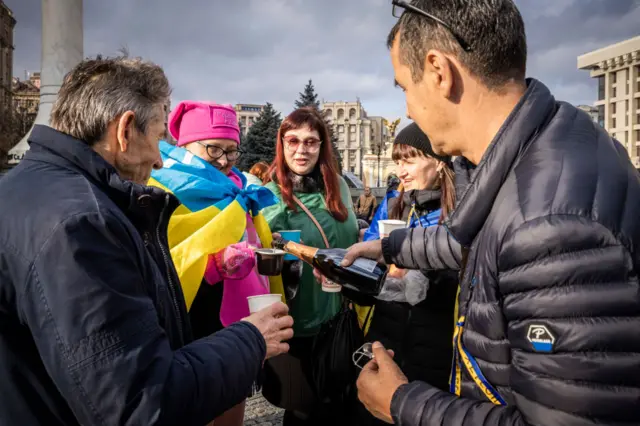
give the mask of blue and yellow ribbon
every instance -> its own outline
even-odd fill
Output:
[[[484,376],[474,358],[466,349],[463,344],[462,337],[466,317],[462,314],[456,323],[453,339],[453,361],[451,378],[450,383],[450,392],[459,396],[461,395],[461,383],[462,365],[471,378],[487,398],[493,404],[502,406],[507,405],[506,402],[498,392],[489,382]]]
[[[181,284],[188,310],[191,307],[203,278],[210,254],[216,253],[230,245],[242,241],[245,235],[247,213],[251,214],[257,234],[263,246],[270,246],[272,239],[271,231],[260,211],[265,207],[275,204],[279,201],[272,192],[265,188],[253,185],[241,190],[229,178],[205,161],[183,149],[161,141],[160,149],[164,165],[162,169],[153,171],[149,184],[174,194],[180,200],[181,204],[172,215],[168,228],[169,247]],[[270,277],[270,292],[284,294],[281,276]],[[246,179],[242,173],[234,169],[245,187]]]

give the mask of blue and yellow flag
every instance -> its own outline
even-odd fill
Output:
[[[210,164],[182,148],[173,146],[163,141],[159,146],[164,164],[162,169],[153,171],[149,183],[175,195],[182,203],[172,215],[168,228],[168,238],[171,255],[179,276],[188,310],[190,309],[204,276],[209,255],[241,241],[245,234],[247,213],[251,214],[257,234],[263,246],[270,247],[272,236],[269,226],[260,212],[263,208],[277,203],[277,197],[268,189],[251,184],[245,189],[238,188],[236,184]],[[281,276],[270,277],[270,292],[284,294]],[[247,180],[239,170],[233,170],[241,178],[244,186]]]

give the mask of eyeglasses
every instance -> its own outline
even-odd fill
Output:
[[[471,46],[460,36],[453,30],[451,26],[439,18],[419,8],[412,5],[408,2],[401,0],[392,0],[392,15],[396,18],[400,18],[404,12],[412,12],[428,18],[443,26],[452,34],[464,51],[469,52],[473,50]]]
[[[317,152],[320,148],[322,141],[316,138],[311,137],[307,138],[302,141],[298,138],[294,136],[290,137],[285,137],[283,141],[285,146],[289,152],[296,152],[301,144],[305,147],[305,150],[311,153]]]
[[[220,158],[225,154],[228,161],[233,162],[237,160],[242,155],[242,151],[238,150],[232,150],[226,151],[218,146],[207,144],[200,142],[196,142],[200,145],[205,147],[208,155],[212,158],[216,160]]]

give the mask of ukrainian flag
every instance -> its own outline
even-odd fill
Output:
[[[171,217],[168,228],[168,238],[171,255],[179,276],[188,310],[189,310],[203,279],[209,255],[217,252],[232,244],[242,241],[245,234],[247,212],[251,215],[259,238],[264,247],[270,247],[272,239],[271,231],[266,221],[260,212],[263,208],[277,203],[277,198],[269,189],[254,185],[242,190],[213,166],[182,148],[173,146],[163,141],[159,144],[164,165],[162,169],[153,171],[149,183],[175,195],[181,203]],[[284,294],[281,276],[270,277],[270,292]],[[240,171],[233,169],[246,186],[246,179]]]

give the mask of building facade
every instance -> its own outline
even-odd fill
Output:
[[[13,78],[12,84],[13,96],[13,112],[18,128],[19,138],[23,137],[30,129],[37,115],[40,97],[40,73],[33,73],[28,80],[21,81],[17,78]]]
[[[14,29],[16,21],[11,10],[0,0],[0,170],[5,160],[4,156],[12,144],[14,139],[13,106],[12,80],[13,70],[13,50],[14,52],[13,37]]]
[[[594,105],[598,109],[597,120],[611,135],[625,146],[636,168],[640,168],[640,35],[633,38],[587,53],[578,57],[578,69],[590,70],[590,75],[598,80],[598,98]]]
[[[390,159],[390,145],[391,139],[383,117],[369,116],[359,100],[354,101],[346,101],[326,102],[322,103],[322,109],[337,138],[337,147],[343,159],[343,171],[351,173],[358,177],[365,185],[374,187],[378,185],[378,174],[381,182],[390,173],[389,169]]]
[[[350,102],[339,101],[335,102],[326,102],[321,105],[329,124],[332,125],[334,134],[337,136],[337,147],[342,157],[344,170],[353,173],[362,180],[362,164],[363,156],[368,148],[368,143],[371,138],[371,123],[367,116],[367,114],[360,101]]]
[[[237,104],[234,106],[235,112],[236,111],[239,123],[243,136],[247,136],[246,135],[249,129],[254,123],[262,112],[266,105],[250,104]]]
[[[383,184],[388,174],[393,172],[394,165],[391,159],[391,152],[392,134],[389,129],[387,120],[378,116],[369,116],[359,100],[354,101],[346,101],[326,102],[322,103],[322,109],[338,140],[337,145],[343,160],[343,170],[355,175],[367,186],[375,187]]]
[[[40,72],[31,74],[27,80],[22,81],[19,79],[14,77],[12,82],[13,98],[13,105],[14,111],[21,112],[28,115],[33,115],[33,119],[37,114],[39,104],[40,86]]]
[[[370,140],[363,156],[362,177],[363,182],[368,186],[373,187],[378,187],[385,186],[386,179],[388,175],[395,172],[395,165],[391,159],[393,138],[395,131],[392,124],[382,116],[371,116],[369,119],[371,128],[370,135]]]
[[[13,69],[13,34],[16,21],[11,10],[0,0],[0,116],[12,108],[12,92],[11,88]]]

